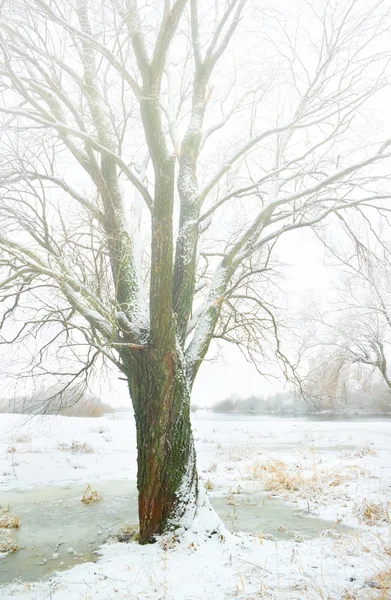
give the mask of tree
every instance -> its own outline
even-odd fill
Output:
[[[385,1],[366,8],[358,1],[301,4],[300,19],[271,10],[263,12],[249,0],[181,0],[147,1],[141,6],[134,0],[5,0],[1,1],[1,93],[2,135],[0,248],[2,269],[3,343],[46,337],[36,352],[30,374],[42,367],[52,342],[64,344],[83,364],[65,373],[72,382],[85,375],[102,355],[119,369],[128,382],[137,427],[140,540],[146,542],[186,516],[191,520],[197,507],[198,483],[189,407],[193,383],[214,337],[238,344],[253,357],[274,337],[274,355],[288,369],[271,300],[277,240],[295,230],[314,227],[342,211],[349,213],[360,205],[377,206],[390,197],[384,184],[391,143],[374,125],[365,126],[366,108],[388,84],[387,33],[390,25]]]
[[[309,313],[315,329],[310,333],[311,341],[308,345],[310,349],[316,348],[323,356],[322,364],[315,367],[315,373],[320,369],[315,387],[325,386],[328,381],[334,381],[333,392],[329,395],[335,399],[341,387],[341,379],[346,381],[353,376],[357,377],[353,366],[359,366],[380,377],[387,390],[391,391],[391,375],[388,364],[389,348],[391,342],[390,283],[390,260],[389,225],[364,220],[359,224],[349,223],[340,215],[340,220],[347,235],[343,245],[324,242],[334,265],[338,265],[340,272],[339,280],[335,288],[335,299],[324,312],[314,305]]]

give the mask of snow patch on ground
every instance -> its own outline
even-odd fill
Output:
[[[103,600],[119,598],[173,599],[177,600],[242,598],[246,599],[267,598],[278,600],[320,599],[347,600],[370,600],[390,597],[386,575],[391,572],[391,543],[389,520],[380,520],[369,526],[364,507],[381,506],[387,510],[391,496],[391,422],[309,422],[292,419],[233,421],[195,420],[194,427],[200,476],[212,494],[223,495],[268,491],[313,515],[355,526],[355,532],[337,537],[303,538],[278,542],[266,540],[261,533],[233,535],[216,527],[215,516],[205,502],[190,530],[165,536],[151,546],[114,543],[102,545],[102,558],[96,563],[80,564],[53,577],[51,582],[17,582],[1,590],[1,598],[67,600],[75,598]],[[39,486],[90,483],[99,488],[99,480],[136,480],[136,447],[134,423],[131,415],[118,413],[98,419],[55,417],[27,418],[21,415],[2,415],[0,427],[0,503],[5,504],[8,490]]]

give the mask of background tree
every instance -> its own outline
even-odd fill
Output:
[[[1,64],[0,77],[2,128],[0,257],[4,277],[1,284],[3,343],[14,343],[35,337],[38,345],[30,375],[43,368],[52,341],[61,344],[82,362],[61,374],[73,381],[83,377],[101,356],[115,364],[128,381],[137,427],[140,536],[142,543],[188,516],[191,521],[197,507],[198,483],[189,408],[192,385],[214,337],[238,344],[253,357],[274,337],[274,355],[287,368],[272,302],[276,244],[291,231],[317,226],[342,211],[348,215],[360,205],[379,206],[389,198],[387,179],[391,140],[385,137],[377,120],[366,124],[367,111],[388,85],[388,3],[340,2],[300,3],[301,15],[259,10],[259,3],[242,0],[167,0],[137,4],[136,0],[5,0],[1,1]]]
[[[391,335],[390,291],[391,293],[390,234],[388,222],[368,221],[364,218],[360,223],[349,223],[340,215],[340,220],[347,235],[343,240],[343,244],[324,239],[327,249],[328,257],[339,270],[339,276],[334,286],[334,296],[326,310],[321,310],[315,301],[308,309],[307,322],[311,322],[311,332],[308,336],[307,348],[303,355],[309,356],[315,349],[315,361],[310,370],[306,387],[309,395],[316,396],[322,387],[322,394],[329,395],[330,402],[341,400],[341,391],[344,386],[349,387],[349,382],[373,375],[382,381],[388,391],[391,392],[391,374],[388,366],[390,353]],[[388,407],[390,399],[388,395]]]

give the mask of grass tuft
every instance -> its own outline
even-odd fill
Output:
[[[365,499],[362,504],[356,507],[356,512],[358,515],[358,517],[368,525],[377,525],[385,522],[390,524],[390,503],[383,503],[367,502]]]
[[[91,484],[88,484],[86,489],[83,494],[81,501],[82,502],[86,505],[91,505],[91,504],[100,502],[102,498],[99,495],[97,491],[92,489],[90,485]]]
[[[90,454],[94,453],[94,448],[90,445],[86,443],[82,443],[78,441],[74,441],[70,444],[64,443],[58,443],[58,449],[63,452],[69,452],[73,454]]]
[[[11,514],[9,514],[6,510],[2,510],[1,512],[0,510],[0,529],[18,529],[20,526],[20,520],[19,516]]]
[[[212,491],[214,489],[214,485],[212,481],[211,481],[209,477],[204,484],[205,489],[208,491]]]
[[[18,546],[12,539],[8,532],[4,531],[0,532],[0,553],[8,553],[8,552],[12,553],[17,551],[18,550]]]

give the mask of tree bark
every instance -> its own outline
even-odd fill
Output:
[[[185,371],[185,364],[179,348],[160,356],[158,350],[149,348],[132,357],[130,363],[129,387],[134,407],[137,433],[138,463],[138,473],[137,477],[140,533],[140,543],[151,543],[155,536],[180,526],[181,520],[188,512],[192,519],[197,505],[198,483],[194,444],[190,419],[190,391]]]

